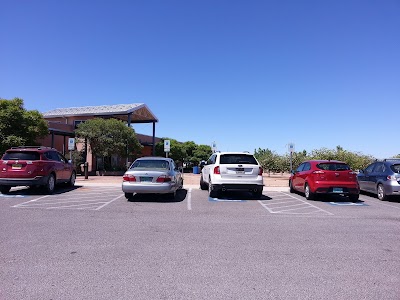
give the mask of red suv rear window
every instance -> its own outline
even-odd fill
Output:
[[[317,168],[324,170],[337,171],[351,170],[350,169],[350,168],[347,164],[337,163],[321,163],[317,165]]]
[[[6,152],[2,159],[5,160],[29,160],[31,161],[36,160],[40,160],[40,153],[29,151],[24,152],[20,151],[12,152],[14,151],[8,151],[10,152]]]

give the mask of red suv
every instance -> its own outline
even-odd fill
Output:
[[[34,146],[27,147],[22,145],[21,147],[14,147],[6,151],[6,152],[0,160],[0,192],[4,194],[9,192],[12,186],[39,186],[43,188],[46,193],[50,194],[54,192],[56,183],[66,183],[71,186],[75,185],[76,173],[71,162],[67,160],[64,156],[55,149],[46,147]]]
[[[345,162],[330,160],[312,160],[301,163],[300,165],[292,174],[289,181],[290,191],[292,193],[296,191],[304,193],[306,198],[310,200],[315,198],[316,194],[339,194],[348,195],[352,201],[357,201],[359,197],[359,185],[357,179],[357,174],[351,170],[349,166]]]

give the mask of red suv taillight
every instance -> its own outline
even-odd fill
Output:
[[[123,181],[134,182],[136,182],[136,177],[130,174],[124,174],[123,177]]]
[[[219,166],[215,166],[217,167],[214,167],[213,173],[216,174],[220,174],[220,170]]]
[[[171,177],[170,176],[162,175],[158,177],[156,181],[156,182],[160,183],[165,182],[169,182],[171,181]]]

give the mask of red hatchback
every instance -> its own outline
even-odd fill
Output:
[[[337,194],[348,195],[352,201],[357,201],[359,197],[359,185],[357,179],[357,174],[351,170],[349,166],[345,162],[330,160],[310,160],[302,163],[300,165],[292,174],[289,181],[290,192],[294,192],[297,191],[305,194],[306,199],[314,199],[317,194]]]
[[[53,193],[57,183],[66,183],[74,187],[76,177],[76,173],[71,162],[67,160],[64,156],[55,149],[46,147],[35,146],[27,147],[14,147],[6,151],[6,152],[0,160],[0,192],[4,194],[9,192],[12,186],[39,186],[43,188],[45,192],[49,194]]]

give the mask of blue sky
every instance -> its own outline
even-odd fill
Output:
[[[133,103],[145,103],[159,119],[156,128],[156,136],[210,145],[215,140],[220,151],[270,149],[279,154],[287,153],[287,143],[294,142],[296,151],[324,148],[334,149],[338,144],[345,149],[381,158],[400,154],[400,139],[396,137],[399,126],[400,80],[400,0],[326,1],[293,0],[283,1],[162,0],[130,1],[51,1],[16,1],[0,0],[0,98],[23,98],[27,109],[36,109],[43,112],[56,108]],[[152,124],[134,126],[137,133],[152,134]]]

